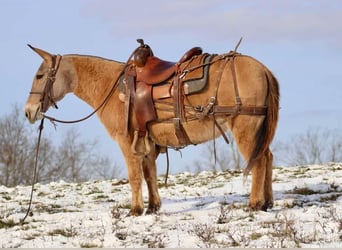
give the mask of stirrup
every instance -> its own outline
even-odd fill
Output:
[[[145,152],[139,152],[136,150],[138,139],[139,141],[139,131],[137,130],[134,131],[134,136],[133,141],[131,147],[131,149],[134,155],[143,156],[145,156],[149,154],[151,150],[151,149],[148,136],[148,132],[147,131],[144,137]]]

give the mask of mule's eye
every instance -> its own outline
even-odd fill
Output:
[[[36,77],[37,80],[41,79],[44,75],[42,74],[37,74]]]

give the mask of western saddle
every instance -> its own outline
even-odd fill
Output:
[[[174,77],[172,85],[166,81],[179,72],[179,65],[199,55],[203,55],[201,47],[194,47],[186,52],[177,63],[166,61],[154,56],[152,49],[141,39],[137,39],[140,45],[133,53],[133,59],[128,64],[124,73],[121,86],[122,97],[120,99],[125,102],[125,125],[127,132],[128,130],[130,107],[132,104],[137,126],[135,129],[138,137],[147,137],[147,123],[157,119],[156,113],[154,105],[154,100],[173,97],[175,104],[174,108],[175,112],[175,123],[176,133],[182,144],[187,144],[185,133],[182,132],[182,127],[181,123],[185,118],[183,110],[183,87],[181,82],[178,77]]]

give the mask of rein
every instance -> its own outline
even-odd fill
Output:
[[[31,191],[30,196],[29,205],[27,209],[26,213],[23,219],[20,220],[21,225],[26,219],[30,213],[30,211],[32,203],[34,187],[37,175],[37,168],[39,156],[39,152],[41,139],[42,131],[43,130],[44,118],[41,121],[39,128],[39,132],[37,145],[35,158],[34,171],[32,180]]]

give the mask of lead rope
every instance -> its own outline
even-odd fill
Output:
[[[31,192],[30,196],[29,205],[27,209],[26,213],[23,219],[19,220],[22,225],[30,213],[33,198],[34,186],[36,181],[37,175],[38,161],[39,157],[39,153],[41,138],[43,127],[44,122],[44,118],[43,117],[39,126],[39,132],[37,145],[36,150],[35,161],[33,175],[31,188]]]

